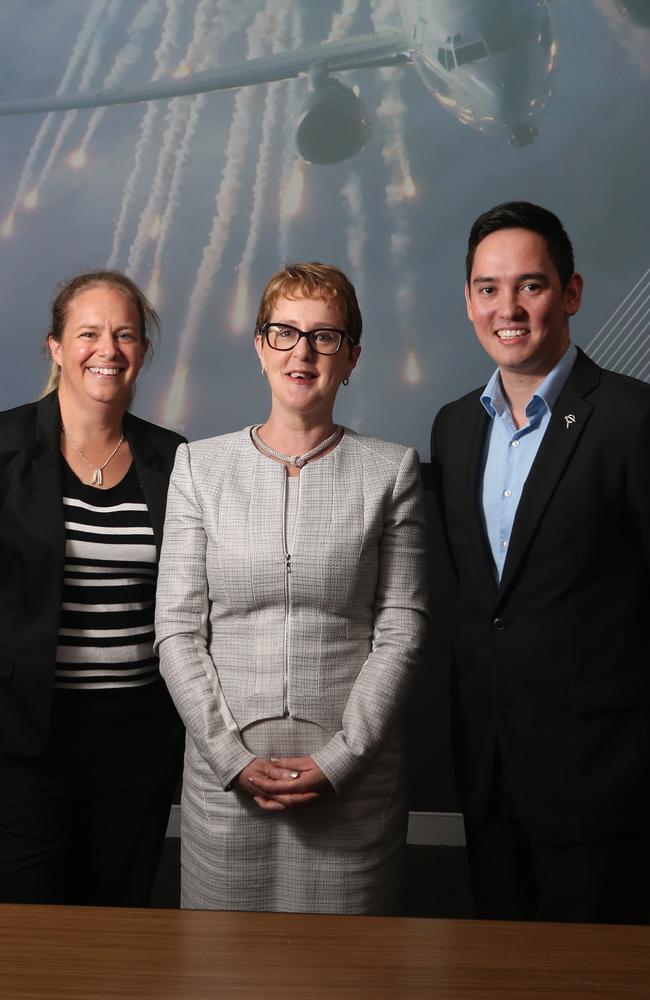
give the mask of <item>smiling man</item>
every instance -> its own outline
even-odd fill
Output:
[[[432,431],[432,458],[440,528],[457,584],[454,609],[452,685],[455,757],[477,917],[645,923],[650,915],[650,756],[649,752],[650,644],[650,385],[600,369],[569,341],[569,320],[581,306],[582,278],[575,272],[571,243],[556,215],[527,202],[511,202],[496,207],[476,219],[469,236],[465,293],[468,314],[481,345],[498,366],[488,384],[440,410]]]

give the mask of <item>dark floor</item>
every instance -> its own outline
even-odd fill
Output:
[[[464,918],[473,916],[465,848],[459,847],[408,846],[406,854],[406,886],[404,915],[411,916]],[[153,891],[151,906],[163,908],[173,908],[179,906],[180,878],[180,839],[167,838]]]

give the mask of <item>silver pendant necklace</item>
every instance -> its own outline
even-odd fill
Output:
[[[91,480],[90,485],[100,487],[103,485],[103,470],[110,462],[117,452],[124,441],[124,433],[121,434],[119,442],[115,448],[104,463],[100,467],[88,460],[76,443],[72,439],[62,424],[61,426],[62,432],[74,449],[88,466],[93,469],[93,474]]]
[[[259,434],[259,428],[263,425],[257,425],[251,428],[251,437],[255,444],[262,453],[281,462],[294,467],[300,469],[310,460],[331,446],[343,432],[343,428],[339,425],[336,426],[334,431],[330,436],[315,447],[302,455],[289,456],[273,448],[264,442]]]

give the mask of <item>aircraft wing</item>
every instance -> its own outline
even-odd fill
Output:
[[[326,70],[341,71],[371,67],[396,65],[410,60],[408,39],[402,31],[365,35],[250,60],[237,65],[193,74],[177,79],[158,80],[138,86],[55,95],[0,103],[0,116],[72,110],[141,102],[231,89],[293,78],[307,72],[314,67],[321,67]]]

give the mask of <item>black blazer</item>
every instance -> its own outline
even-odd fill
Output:
[[[61,478],[60,432],[61,418],[56,391],[39,401],[0,413],[0,752],[17,757],[33,757],[42,751],[49,737],[55,660],[61,602],[65,544]],[[146,500],[159,554],[163,526],[168,483],[178,445],[183,439],[180,435],[125,413],[124,428]]]
[[[523,819],[546,842],[591,839],[637,828],[650,818],[649,702],[650,698],[650,385],[602,370],[579,351],[575,365],[554,407],[552,417],[523,490],[501,582],[497,585],[482,516],[480,494],[482,464],[488,417],[476,391],[441,409],[432,430],[432,463],[439,518],[457,584],[454,619],[452,687],[457,771],[464,811],[478,819],[484,810],[497,745],[507,781]]]

